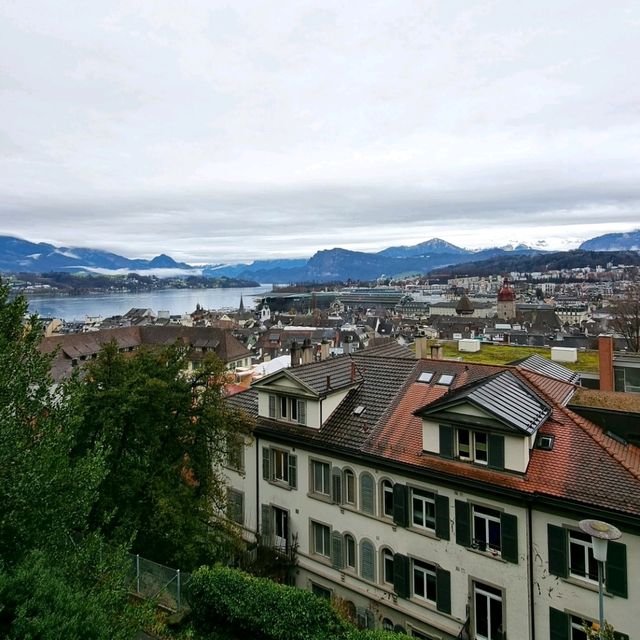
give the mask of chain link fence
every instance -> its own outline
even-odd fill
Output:
[[[158,605],[170,611],[179,611],[187,606],[187,587],[191,577],[190,573],[182,572],[178,569],[170,568],[137,555],[130,554],[132,565],[132,582],[131,586],[132,592],[143,598],[156,600]]]

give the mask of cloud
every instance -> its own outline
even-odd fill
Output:
[[[267,5],[250,2],[189,2],[186,6],[160,0],[83,5],[59,0],[55,3],[23,2],[0,5],[0,107],[0,232],[71,246],[101,247],[131,256],[150,257],[163,251],[182,261],[207,262],[312,254],[315,250],[336,246],[375,251],[391,244],[419,242],[435,235],[469,246],[544,240],[551,246],[571,246],[594,234],[637,227],[640,198],[640,85],[628,81],[628,70],[640,64],[640,43],[636,36],[640,13],[637,2],[619,2],[602,12],[600,3],[506,2],[433,3],[325,2],[318,6],[293,1]]]

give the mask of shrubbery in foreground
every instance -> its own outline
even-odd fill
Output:
[[[244,633],[249,637],[265,640],[398,640],[406,636],[388,632],[368,630],[362,631],[342,619],[328,601],[303,590],[278,584],[264,578],[257,578],[238,570],[222,567],[202,567],[193,574],[189,587],[189,599],[192,610],[192,621],[196,629],[205,636],[225,627]]]

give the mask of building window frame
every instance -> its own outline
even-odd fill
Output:
[[[488,466],[488,453],[489,443],[488,432],[481,431],[460,427],[456,427],[456,455],[458,459],[465,461],[473,462],[480,465]]]
[[[394,502],[393,497],[394,493],[393,488],[393,482],[385,477],[380,483],[380,491],[381,507],[380,512],[382,517],[393,519],[394,511]]]
[[[381,571],[381,581],[383,584],[394,585],[394,552],[388,547],[383,547],[380,552],[381,559],[380,563]]]
[[[329,500],[331,496],[331,464],[325,461],[314,459],[310,459],[310,493],[316,496],[320,496]]]
[[[417,528],[435,532],[436,524],[436,493],[422,489],[411,487],[411,525]]]
[[[330,560],[331,556],[331,526],[317,521],[311,520],[311,551],[312,555],[320,557],[326,560]]]
[[[272,467],[272,480],[275,482],[281,482],[288,485],[289,483],[289,452],[271,447]]]
[[[504,609],[505,594],[503,589],[490,585],[474,579],[472,583],[473,597],[472,601],[473,609],[473,637],[477,640],[501,640],[506,637]],[[480,615],[482,606],[484,615]],[[481,623],[483,628],[478,628]]]
[[[412,558],[411,563],[411,584],[413,597],[437,606],[437,567],[431,563]]]
[[[483,552],[487,552],[497,556],[501,555],[502,551],[502,540],[501,515],[499,510],[492,508],[473,504],[472,509],[472,546]]]
[[[591,539],[589,535],[583,532],[572,529],[568,529],[568,535],[567,537],[568,543],[569,576],[593,584],[598,584],[598,573],[597,562],[593,554],[593,547]]]
[[[356,508],[357,491],[356,482],[356,476],[352,469],[346,468],[343,472],[343,484],[344,486],[343,503],[352,506]]]
[[[344,535],[345,569],[352,571],[357,572],[357,544],[354,536],[348,533]]]

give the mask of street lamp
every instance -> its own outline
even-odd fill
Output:
[[[597,561],[598,571],[599,601],[599,636],[601,640],[603,639],[604,627],[604,586],[603,582],[604,564],[607,558],[607,548],[609,540],[615,540],[621,537],[621,533],[619,529],[607,523],[597,520],[586,519],[579,522],[579,526],[582,531],[591,536],[594,559]]]

